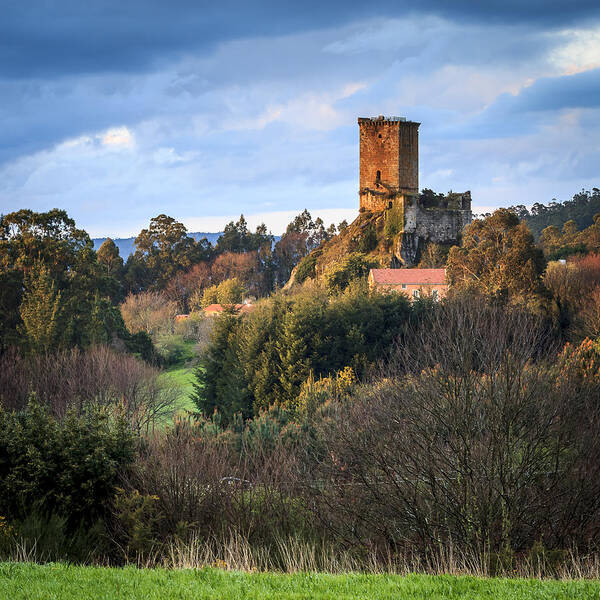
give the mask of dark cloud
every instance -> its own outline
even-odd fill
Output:
[[[359,20],[384,16],[388,18],[422,14],[440,15],[450,20],[489,23],[528,24],[532,27],[560,27],[597,20],[600,15],[600,4],[595,0],[583,0],[576,2],[549,0],[474,1],[408,0],[402,3],[386,0],[374,3],[360,2],[309,0],[299,2],[227,0],[216,2],[199,2],[195,0],[96,0],[89,2],[78,0],[49,1],[45,0],[9,0],[2,3],[0,13],[0,77],[13,78],[50,77],[78,73],[137,71],[155,67],[163,61],[192,52],[196,53],[208,50],[219,43],[242,38],[281,35],[342,25]]]

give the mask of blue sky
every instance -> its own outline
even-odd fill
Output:
[[[0,11],[0,210],[65,208],[91,235],[129,236],[138,232],[152,217],[164,212],[182,221],[193,231],[216,231],[243,212],[252,226],[262,221],[279,234],[290,218],[305,208],[331,222],[357,214],[358,116],[401,115],[420,122],[420,185],[440,192],[472,190],[475,209],[567,199],[581,189],[600,185],[600,3],[544,1],[471,2],[434,0],[417,2],[237,2],[77,0],[3,0]]]

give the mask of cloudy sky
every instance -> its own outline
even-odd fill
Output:
[[[358,116],[397,115],[420,121],[420,185],[440,191],[472,189],[475,209],[567,199],[581,189],[600,185],[600,1],[533,0],[365,2],[313,0],[298,2],[163,0],[1,0],[0,5],[0,210],[65,208],[91,235],[127,236],[138,232],[152,217],[164,212],[184,222],[191,231],[216,231],[243,212],[253,226],[263,219],[276,234],[304,207],[332,222],[355,216],[358,203]]]

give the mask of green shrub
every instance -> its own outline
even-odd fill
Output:
[[[134,439],[124,419],[111,416],[107,410],[96,409],[83,412],[81,416],[70,413],[61,421],[50,415],[46,409],[32,400],[22,412],[9,414],[0,407],[0,502],[4,515],[11,520],[21,520],[34,513],[65,518],[68,527],[73,531],[82,524],[90,526],[109,511],[116,483],[134,459]]]
[[[44,515],[37,512],[33,512],[20,521],[15,522],[13,542],[11,550],[13,555],[17,544],[27,553],[32,552],[37,562],[53,562],[63,561],[72,562],[88,562],[106,555],[109,548],[109,537],[102,521],[97,521],[90,526],[81,524],[75,528],[69,525],[68,518],[64,516],[50,515]]]
[[[388,242],[392,242],[399,233],[403,231],[404,225],[404,217],[402,207],[398,207],[394,206],[394,207],[386,211],[384,225],[384,235]]]
[[[299,263],[296,271],[295,278],[298,283],[303,283],[306,279],[310,278],[314,279],[316,275],[315,269],[317,260],[319,253],[317,252],[313,252],[303,258]]]
[[[164,362],[169,365],[181,363],[194,358],[194,354],[189,344],[186,343],[182,335],[170,334],[164,334],[157,336],[156,349]]]
[[[203,308],[212,304],[234,304],[242,302],[243,297],[246,290],[240,281],[236,278],[231,278],[223,281],[217,285],[210,286],[204,289],[201,300],[201,305]],[[191,301],[193,308],[197,308],[196,305],[197,300]]]
[[[366,279],[370,269],[379,266],[378,261],[369,257],[362,253],[352,253],[345,258],[329,266],[324,275],[325,283],[328,290],[331,294],[339,293],[346,289],[352,282],[361,279]]]
[[[157,503],[158,495],[141,494],[136,490],[128,492],[119,488],[115,497],[114,507],[116,535],[118,539],[118,544],[124,554],[123,558],[131,560],[147,557],[161,545],[158,532],[161,518]]]
[[[369,253],[377,247],[378,241],[377,234],[373,222],[366,227],[366,228],[359,240],[357,246],[358,251],[364,253]]]

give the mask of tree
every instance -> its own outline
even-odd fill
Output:
[[[29,350],[34,353],[41,353],[53,350],[58,346],[61,330],[61,311],[62,307],[61,300],[61,294],[51,276],[48,268],[41,263],[35,263],[30,271],[26,272],[24,280],[25,290],[22,303],[20,309],[20,313],[23,324],[21,330],[27,340],[26,344]]]
[[[163,292],[152,292],[148,291],[137,294],[130,294],[120,306],[122,317],[129,332],[133,334],[144,332],[151,336],[155,336],[160,333],[172,333],[175,315],[177,314],[177,306],[175,302],[168,301]]]
[[[108,276],[118,275],[123,266],[123,260],[120,256],[118,247],[111,238],[107,238],[100,247],[97,252],[97,257],[98,261],[105,269]]]
[[[244,382],[243,370],[237,355],[239,344],[235,342],[238,331],[238,318],[231,309],[223,313],[217,320],[211,336],[211,342],[199,366],[194,372],[196,381],[193,386],[192,400],[200,413],[206,417],[210,417],[213,413],[218,412],[223,421],[223,425],[227,425],[236,413],[241,413],[246,418],[251,416],[251,400]]]
[[[190,305],[190,299],[195,294],[202,295],[202,290],[210,284],[212,280],[211,268],[207,262],[200,262],[192,267],[189,271],[183,271],[176,274],[167,284],[164,291],[166,297],[171,301],[177,302],[181,312],[185,313],[191,310]]]
[[[202,308],[214,304],[220,304],[225,305],[236,304],[242,302],[243,297],[245,290],[240,281],[236,278],[232,278],[221,282],[217,285],[210,286],[204,290],[200,303]],[[197,304],[197,296],[191,301],[195,309],[200,308]]]
[[[540,277],[546,267],[542,251],[536,247],[532,234],[513,212],[507,209],[500,209],[482,220],[475,220],[465,228],[461,245],[450,248],[447,264],[447,275],[451,285],[457,289],[472,288],[493,296],[507,296],[513,299],[525,299],[532,294],[540,294],[542,290]]]
[[[222,236],[218,239],[217,244],[215,249],[218,254],[225,252],[231,252],[238,253],[256,251],[265,245],[270,247],[273,241],[273,236],[267,233],[267,227],[263,224],[259,225],[254,234],[248,230],[247,223],[243,215],[240,215],[238,222],[231,222],[226,225]]]
[[[183,224],[166,215],[162,214],[150,220],[150,228],[142,230],[135,240],[136,249],[135,256],[147,269],[152,282],[150,286],[156,290],[163,289],[167,283],[177,272],[191,268],[195,264],[210,257],[212,253],[212,248],[206,239],[196,242],[191,236],[187,235],[187,230]]]
[[[63,344],[84,346],[90,343],[91,316],[96,296],[115,302],[120,296],[121,292],[118,281],[113,277],[107,275],[103,266],[98,263],[92,242],[86,232],[77,228],[66,212],[55,209],[46,213],[38,213],[28,210],[22,210],[0,217],[0,281],[9,287],[0,286],[0,330],[2,334],[2,346],[20,342],[16,332],[22,323],[21,310],[26,273],[38,269],[34,265],[43,265],[48,277],[54,282],[56,293],[60,292],[61,324],[60,339]],[[124,331],[114,330],[113,334],[122,335]],[[26,312],[32,319],[33,313]]]

